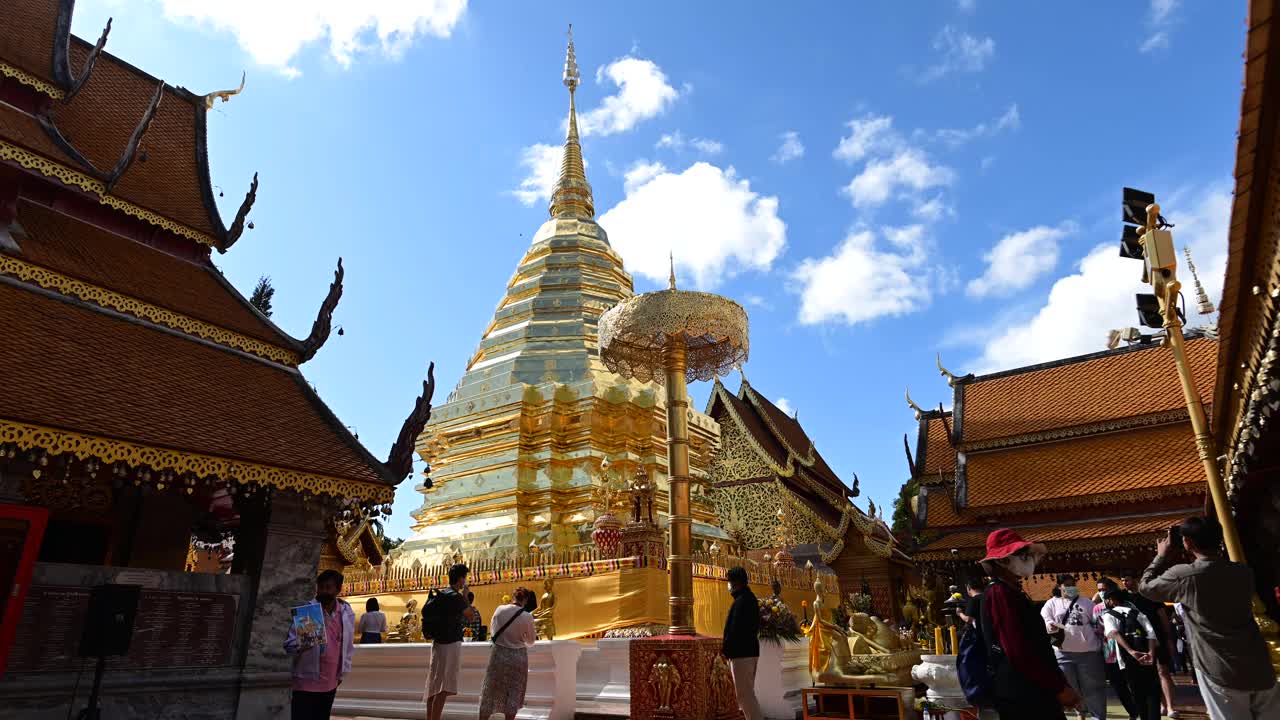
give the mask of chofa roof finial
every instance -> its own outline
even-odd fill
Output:
[[[916,404],[912,399],[909,393],[909,388],[907,388],[905,396],[908,406],[914,411],[915,417],[918,421],[922,417],[925,411]]]
[[[949,386],[954,388],[958,379],[955,375],[946,369],[941,362],[940,353],[938,353],[936,357],[937,365],[941,375],[946,378]]]

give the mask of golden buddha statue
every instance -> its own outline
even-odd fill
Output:
[[[417,611],[417,599],[411,599],[406,603],[405,612],[401,617],[392,636],[387,639],[393,642],[409,643],[425,641],[422,633],[421,618]]]
[[[552,590],[552,581],[548,579],[544,583],[544,592],[540,599],[537,609],[532,612],[535,622],[536,635],[539,639],[553,640],[555,632],[554,615],[555,596]]]
[[[855,612],[850,615],[849,642],[850,652],[855,655],[879,654],[886,654],[893,652],[893,648],[883,642],[877,627],[872,616],[862,612]]]
[[[815,685],[853,686],[857,687],[878,686],[910,686],[910,668],[919,662],[920,651],[901,649],[901,641],[886,622],[863,612],[852,613],[850,620],[850,628],[846,631],[824,617],[823,584],[820,578],[815,581],[814,620],[805,633],[810,639],[810,672]]]

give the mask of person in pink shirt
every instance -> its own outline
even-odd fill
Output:
[[[326,570],[317,577],[315,598],[310,604],[319,604],[323,612],[326,640],[324,645],[308,647],[300,643],[292,624],[284,644],[284,651],[292,656],[291,720],[329,720],[337,688],[346,673],[350,671],[354,637],[355,615],[349,604],[338,598],[343,582],[342,574],[333,570]]]

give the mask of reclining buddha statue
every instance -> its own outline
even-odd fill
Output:
[[[824,586],[820,578],[815,581],[814,621],[805,631],[810,640],[810,674],[815,684],[858,687],[881,686],[911,686],[910,669],[921,660],[919,651],[901,649],[901,641],[888,625],[879,619],[864,613],[853,613],[849,629],[843,629],[826,618],[827,611],[823,598]]]

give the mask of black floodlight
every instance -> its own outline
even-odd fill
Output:
[[[1140,325],[1152,328],[1163,328],[1164,320],[1157,297],[1153,294],[1139,293],[1136,297],[1136,303]]]

